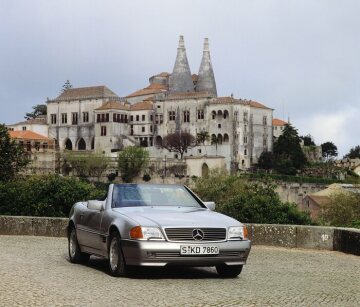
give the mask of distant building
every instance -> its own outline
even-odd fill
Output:
[[[330,185],[325,189],[308,195],[304,197],[300,208],[302,211],[306,211],[310,212],[311,218],[316,219],[321,211],[322,207],[326,206],[329,201],[331,196],[337,193],[360,193],[360,185],[334,183]]]
[[[285,125],[289,123],[280,119],[275,118],[272,120],[273,132],[273,136],[275,140],[279,138],[280,135],[282,135],[284,128]]]
[[[26,168],[26,173],[40,173],[45,174],[50,173],[54,173],[56,168],[56,158],[55,141],[52,139],[29,130],[19,131],[11,131],[10,129],[9,133],[10,137],[23,147],[25,152],[28,154],[30,161]]]
[[[273,109],[255,101],[236,98],[232,96],[218,97],[214,73],[211,60],[208,39],[205,39],[202,58],[198,74],[191,74],[187,58],[184,40],[181,35],[174,67],[172,73],[164,72],[150,77],[148,86],[124,97],[120,97],[106,86],[98,86],[67,89],[56,98],[47,101],[47,137],[56,140],[60,150],[69,150],[99,152],[115,157],[116,152],[127,146],[138,145],[148,149],[151,157],[162,159],[166,156],[171,159],[178,159],[179,155],[161,148],[164,136],[177,131],[187,131],[195,136],[202,131],[207,131],[210,137],[205,143],[188,150],[184,155],[197,175],[211,165],[223,165],[229,170],[247,169],[256,162],[263,151],[273,151]],[[194,163],[201,163],[195,168]]]

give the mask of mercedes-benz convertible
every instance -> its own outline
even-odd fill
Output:
[[[107,196],[102,200],[91,200],[75,203],[70,212],[68,230],[68,248],[70,261],[74,263],[83,263],[89,260],[90,255],[100,256],[108,259],[110,273],[115,276],[124,276],[133,266],[215,266],[218,274],[224,277],[235,277],[239,275],[248,257],[251,247],[251,243],[247,236],[247,231],[245,226],[237,220],[214,211],[216,205],[212,202],[204,202],[186,186],[180,185],[136,184],[109,184]]]

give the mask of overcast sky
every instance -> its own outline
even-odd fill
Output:
[[[275,109],[274,117],[289,119],[301,134],[311,134],[317,143],[332,141],[338,146],[341,156],[360,143],[360,17],[360,1],[304,0],[246,0],[225,1],[197,0],[181,1],[133,0],[129,1],[85,0],[54,1],[44,0],[0,0],[0,121],[9,124],[22,120],[24,115],[34,105],[44,103],[47,97],[55,99],[66,79],[70,80],[74,87],[106,85],[120,96],[124,96],[147,85],[150,76],[163,71],[172,72],[179,35],[184,35],[188,58],[193,74],[198,72],[202,53],[203,37],[209,37],[211,54],[219,96],[227,96],[233,93],[235,97],[255,100]]]

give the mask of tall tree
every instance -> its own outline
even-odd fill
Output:
[[[297,169],[302,169],[306,165],[307,161],[305,156],[301,148],[300,143],[300,138],[296,129],[290,124],[285,124],[284,129],[282,134],[274,144],[274,153],[275,159],[277,164],[284,166],[285,165],[290,168],[293,167]]]
[[[344,156],[344,158],[354,159],[356,158],[360,158],[360,145],[358,145],[350,149],[349,153]]]
[[[34,112],[25,113],[27,114],[23,117],[28,120],[31,119],[35,118],[41,115],[47,115],[47,105],[43,104],[39,104],[32,107],[33,111]]]
[[[268,151],[263,151],[258,160],[258,165],[260,168],[268,170],[273,168],[274,166],[274,157],[273,153]]]
[[[217,156],[217,150],[219,142],[219,140],[216,135],[213,134],[211,137],[211,144],[214,145],[215,145],[216,153]]]
[[[204,130],[197,133],[196,140],[197,144],[203,144],[205,149],[205,153],[206,151],[205,142],[209,140],[210,138],[209,133],[206,131]]]
[[[307,135],[299,137],[304,141],[304,146],[316,146],[316,145],[313,138],[310,134]]]
[[[127,147],[122,150],[119,154],[118,159],[118,166],[121,173],[121,177],[124,182],[132,182],[140,173],[147,165],[149,157],[149,153],[143,148],[130,146],[132,147]]]
[[[326,160],[328,160],[337,156],[338,155],[337,146],[332,142],[326,142],[322,144],[321,143],[322,155]]]
[[[61,93],[62,92],[63,92],[69,89],[73,88],[73,87],[70,81],[68,80],[66,80],[66,81],[62,87]]]
[[[5,125],[0,124],[0,181],[8,181],[14,178],[18,172],[24,169],[29,162],[29,160],[26,154],[23,150],[23,148],[10,138],[10,136]]]
[[[184,154],[186,150],[195,146],[196,146],[196,141],[195,137],[191,134],[187,132],[185,132],[179,131],[181,132],[177,132],[169,134],[164,137],[162,147],[170,151],[179,153],[182,159]]]

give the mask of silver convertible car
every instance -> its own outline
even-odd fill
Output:
[[[250,251],[251,243],[247,236],[246,227],[238,221],[225,215],[212,211],[216,208],[214,202],[203,202],[187,186],[177,185],[135,184],[110,184],[106,198],[102,200],[91,200],[77,203],[71,208],[68,227],[68,246],[70,261],[76,263],[83,263],[89,260],[90,254],[108,258],[110,273],[115,276],[124,276],[132,266],[169,266],[173,265],[188,266],[215,266],[218,274],[224,277],[235,277],[239,275],[246,261]]]

